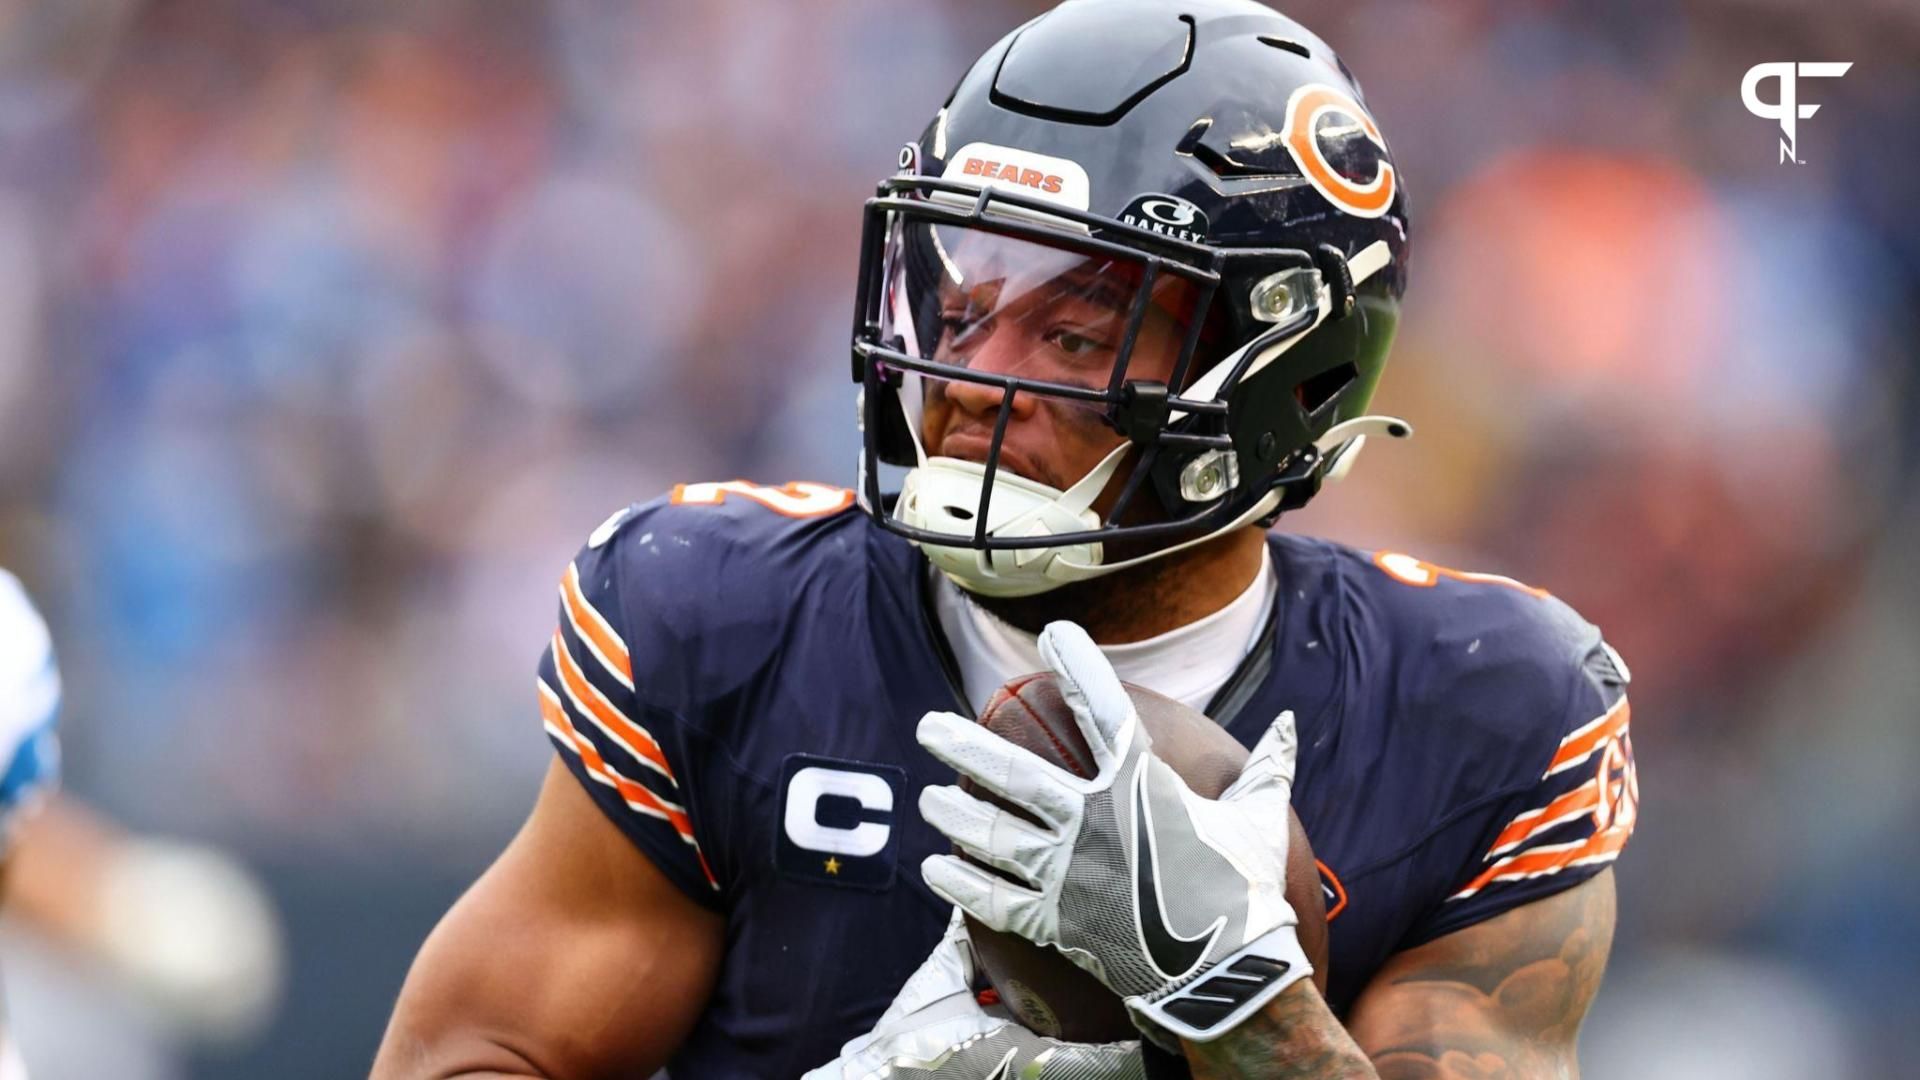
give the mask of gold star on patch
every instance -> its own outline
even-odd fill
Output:
[[[841,865],[835,857],[829,856],[824,865],[825,872],[831,875],[838,875]]]

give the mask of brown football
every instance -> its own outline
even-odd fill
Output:
[[[1107,1042],[1138,1037],[1120,998],[1056,951],[969,920],[969,931],[981,970],[1015,1018],[1035,1032],[1072,1041]],[[1216,798],[1239,775],[1249,751],[1204,713],[1129,683],[1127,690],[1154,744],[1154,750],[1197,794]],[[996,734],[1077,775],[1090,777],[1097,770],[1090,751],[1051,673],[1016,678],[997,691],[978,720]],[[1292,835],[1285,895],[1299,917],[1298,939],[1315,968],[1313,979],[1324,993],[1328,967],[1328,943],[1324,899],[1315,860],[1300,821],[1289,811]],[[962,777],[962,787],[1005,808],[1006,804]]]

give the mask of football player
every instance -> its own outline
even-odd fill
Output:
[[[223,852],[209,846],[133,833],[88,807],[73,795],[58,791],[60,756],[55,724],[63,690],[47,626],[16,578],[0,569],[0,771],[0,858],[4,858],[6,910],[11,920],[71,954],[120,992],[132,991],[173,1032],[219,1043],[247,1038],[269,1019],[279,993],[284,950],[279,919],[265,890],[245,867]],[[0,1080],[18,1080],[24,1074],[16,1046],[0,1021]],[[57,1036],[41,1049],[56,1059],[62,1051]],[[218,939],[221,948],[208,950],[203,943]]]
[[[817,484],[696,483],[614,515],[591,535],[560,581],[559,618],[534,689],[557,755],[527,825],[424,944],[390,1022],[375,1076],[641,1076],[664,1064],[680,1078],[828,1076],[1135,1076],[1170,1052],[1204,1076],[1565,1075],[1614,930],[1612,864],[1633,828],[1635,795],[1623,666],[1590,624],[1541,589],[1266,529],[1352,465],[1365,440],[1408,435],[1407,424],[1365,412],[1393,338],[1407,272],[1407,191],[1387,144],[1346,67],[1306,28],[1249,0],[1072,0],[1016,30],[977,61],[867,206],[852,354],[865,445],[858,491]],[[981,1003],[953,906],[1064,952],[1127,998],[1145,1040],[1093,1047],[1051,1043]],[[1046,668],[1062,675],[1102,769],[1091,782],[1060,775],[965,722],[1006,679]],[[1254,751],[1246,772],[1221,801],[1195,800],[1152,754],[1115,679],[1143,685],[1203,710]],[[1332,940],[1328,993],[1312,988],[1279,887],[1290,800],[1319,857]],[[1024,806],[1044,827],[1025,826],[952,788],[956,769]],[[955,845],[1020,879],[991,877],[947,856]],[[1154,865],[1177,866],[1181,887],[1166,891]],[[897,494],[882,490],[887,466],[905,468]]]
[[[48,631],[17,578],[0,569],[0,769],[0,858],[10,849],[21,822],[37,809],[58,781],[59,756],[55,725],[62,689]],[[0,1080],[23,1080],[26,1074],[16,1046],[0,1020]]]

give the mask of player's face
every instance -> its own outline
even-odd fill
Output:
[[[971,370],[1094,389],[1106,389],[1121,358],[1128,319],[1143,273],[1140,265],[991,234],[943,228],[930,359]],[[1104,421],[1099,406],[1029,392],[1014,396],[999,467],[1063,490],[1095,468],[1124,439]],[[984,462],[1005,395],[999,387],[961,381],[929,379],[921,435],[929,454]],[[1185,318],[1194,305],[1194,288],[1184,280],[1166,276],[1157,279],[1123,376],[1128,380],[1171,382],[1186,332]]]

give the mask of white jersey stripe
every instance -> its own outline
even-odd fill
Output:
[[[664,777],[677,788],[677,780],[664,764],[664,752],[651,734],[615,705],[587,679],[567,649],[564,638],[556,631],[551,647],[557,671],[568,702],[577,716],[584,717],[638,763]],[[631,735],[646,740],[648,753],[635,743],[627,731],[618,730],[603,719],[596,704],[630,730]],[[593,699],[590,703],[578,696],[574,688],[575,681],[585,687]]]
[[[1556,874],[1566,869],[1611,862],[1619,858],[1620,850],[1610,850],[1572,860],[1567,863],[1543,869],[1528,871],[1517,871],[1493,876],[1485,884],[1523,880]],[[1483,886],[1465,888],[1448,899],[1453,900],[1464,899],[1475,895]]]
[[[557,742],[577,757],[582,757],[573,741],[573,732],[561,730],[550,723],[543,722],[543,728]],[[666,812],[644,803],[623,797],[623,802],[634,811],[672,824],[672,819]],[[619,788],[618,782],[600,769],[581,758],[584,769],[594,781],[617,792]],[[694,843],[692,836],[676,829],[682,839],[690,844]]]
[[[579,717],[585,717],[611,742],[636,762],[673,782],[673,778],[648,758],[639,754],[635,748],[617,733],[601,722],[573,696],[570,688],[564,701],[542,678],[536,680],[540,693],[561,708],[569,723],[577,729]],[[675,804],[661,799],[676,810],[682,809]],[[609,763],[608,767],[611,771],[614,767]]]
[[[1582,806],[1571,810],[1549,821],[1540,822],[1530,827],[1526,833],[1490,851],[1487,857],[1492,858],[1503,855],[1525,844],[1529,839],[1563,825],[1593,814],[1593,806]],[[1535,847],[1534,851],[1545,850]],[[1533,814],[1541,813],[1535,810]]]
[[[650,788],[626,777],[603,759],[590,741],[579,735],[564,711],[542,683],[543,700],[550,707],[543,710],[543,728],[579,759],[587,772],[597,781],[614,789],[630,807],[639,812],[667,820],[686,842],[697,847],[685,810],[678,804],[662,798]]]
[[[570,563],[559,589],[561,604],[574,631],[574,636],[599,663],[602,669],[630,692],[634,687],[627,669],[629,662],[622,662],[625,658],[612,657],[604,653],[598,642],[602,637],[616,648],[624,648],[624,643],[606,620],[593,605],[579,586],[577,565]],[[582,626],[575,609],[575,598],[593,628]]]

